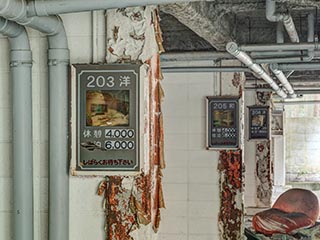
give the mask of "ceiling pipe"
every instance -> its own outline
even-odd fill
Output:
[[[276,93],[282,98],[286,98],[287,94],[282,90],[264,70],[261,66],[253,62],[249,55],[242,51],[240,51],[237,44],[233,42],[229,42],[226,46],[226,50],[231,54],[234,56],[243,63],[254,72],[267,82]]]
[[[259,60],[259,62],[268,63],[275,63],[302,62],[309,62],[313,60],[315,56],[315,50],[319,50],[317,45],[313,43],[292,43],[290,44],[273,44],[263,45],[259,44],[253,45],[245,45],[239,46],[239,50],[251,52],[253,51],[258,52],[280,51],[300,51],[300,54],[295,57],[273,58],[267,59],[263,59]],[[301,55],[301,51],[307,51],[307,55]]]
[[[288,34],[291,41],[292,42],[296,43],[300,42],[299,37],[294,24],[292,17],[289,15],[285,15],[285,17],[283,21],[284,26]],[[273,0],[268,0],[271,1]]]
[[[194,52],[173,52],[165,53],[161,54],[160,58],[162,63],[166,62],[187,61],[211,61],[224,60],[233,59],[233,57],[230,53],[226,52],[204,51],[196,51]],[[276,63],[283,62],[281,63],[296,62],[301,62],[301,54],[307,58],[307,50],[301,50],[281,51],[277,51],[258,51],[250,52],[250,56],[254,58],[256,63]]]
[[[243,51],[247,51],[251,52],[258,51],[280,51],[278,50],[285,51],[304,50],[319,50],[318,46],[314,43],[286,43],[282,44],[261,44],[243,45],[239,46],[239,49]]]
[[[313,43],[314,41],[315,30],[314,27],[315,20],[315,16],[313,12],[312,12],[308,14],[308,35],[307,40],[309,43]]]
[[[190,0],[140,0],[136,1],[128,0],[112,1],[100,0],[76,0],[72,1],[56,0],[52,0],[50,1],[33,1],[28,4],[28,8],[27,15],[30,16],[48,16],[58,14],[67,13],[71,13],[87,11],[100,10],[116,8],[133,7],[139,6],[154,5],[168,4],[172,3],[185,2],[190,2]]]
[[[283,26],[283,22],[282,21],[278,21],[280,22],[277,22],[277,26],[276,37],[276,42],[279,43],[284,43],[284,39],[283,28],[284,30]]]
[[[49,77],[49,109],[50,113],[49,126],[49,201],[49,240],[69,240],[69,184],[68,151],[68,142],[67,138],[68,130],[68,102],[67,98],[68,94],[68,75],[69,53],[67,39],[64,27],[61,19],[57,17],[34,17],[28,18],[26,15],[26,5],[24,1],[10,0],[0,0],[0,15],[11,19],[19,23],[33,28],[47,35],[49,48],[48,53]]]
[[[272,65],[269,65],[270,70],[272,71],[281,83],[283,87],[287,90],[290,98],[295,98],[296,96],[296,95],[292,86],[289,82],[287,78],[282,71],[277,68],[277,65],[276,65],[270,64]]]
[[[285,71],[289,71],[293,70],[298,71],[320,71],[320,62],[316,62],[314,63],[299,63],[281,64],[275,64],[279,70]]]
[[[287,78],[282,71],[277,68],[278,65],[272,64],[270,65],[270,69],[275,75],[282,84],[283,86],[288,92],[290,98],[294,98],[297,96],[294,92],[294,90],[292,86],[289,82]],[[313,13],[309,13],[308,16],[308,42],[313,42],[314,32],[314,15]],[[277,43],[281,43],[284,41],[283,40],[280,35],[279,32],[280,29],[277,28]],[[313,54],[314,57],[314,51],[309,51],[309,54]],[[278,22],[278,27],[279,25],[282,22]]]
[[[33,149],[32,126],[32,54],[30,47],[28,36],[24,27],[0,17],[0,33],[8,37],[10,45],[10,69],[13,92],[13,150],[13,206],[14,240],[34,240],[33,229]]]
[[[199,73],[208,72],[251,72],[248,68],[244,67],[218,67],[208,66],[204,67],[196,66],[185,67],[177,66],[162,66],[161,68],[163,73],[188,73],[201,72]]]
[[[290,98],[295,98],[296,96],[296,95],[292,86],[289,82],[287,78],[284,73],[275,66],[272,64],[270,64],[269,67],[270,69],[277,78],[281,83],[283,87],[287,90],[288,93]],[[276,40],[278,44],[280,43],[284,43],[283,27],[283,23],[282,21],[278,21],[277,24],[277,33],[276,31],[277,40]]]
[[[299,41],[299,37],[296,30],[292,17],[289,14],[281,13],[276,12],[276,1],[274,0],[266,0],[266,17],[269,21],[274,22],[278,22],[282,21],[292,43],[293,42],[298,43]]]
[[[292,105],[304,105],[311,104],[313,105],[320,104],[320,101],[318,100],[303,100],[301,101],[276,101],[273,103],[277,104]]]
[[[294,70],[298,71],[313,70],[320,70],[320,63],[307,63],[309,64],[303,63],[294,63],[292,64],[273,64],[273,68],[285,71],[290,71]],[[315,32],[314,25],[315,17],[313,12],[312,12],[308,14],[308,42],[313,45]],[[315,49],[317,49],[317,47],[315,44]]]

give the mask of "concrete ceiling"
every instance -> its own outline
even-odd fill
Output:
[[[161,26],[163,33],[164,43],[164,47],[167,52],[208,51],[225,51],[225,44],[233,40],[239,44],[267,44],[276,42],[276,23],[269,22],[265,16],[265,0],[212,0],[210,1],[193,2],[164,5],[160,7]],[[320,31],[320,18],[317,10],[320,6],[320,0],[277,0],[277,11],[282,12],[289,12],[293,18],[301,42],[306,42],[308,29],[307,19],[308,13],[312,12],[316,13],[317,19],[315,26],[316,36]],[[294,72],[290,77],[295,88],[301,85],[305,86],[310,85],[311,89],[316,89],[320,92],[319,71],[301,71],[299,72]],[[255,76],[246,72],[247,80],[256,80]],[[290,42],[285,32],[285,42]]]
[[[265,0],[216,0],[214,1],[208,1],[181,3],[165,5],[160,6],[162,20],[161,25],[164,35],[164,46],[167,51],[190,51],[213,50],[224,51],[226,42],[235,41],[238,43],[275,43],[276,39],[276,24],[266,20],[265,15]],[[306,41],[307,33],[307,14],[311,11],[316,11],[316,7],[320,7],[320,1],[314,0],[279,0],[277,5],[278,11],[290,11],[294,19],[301,41]]]

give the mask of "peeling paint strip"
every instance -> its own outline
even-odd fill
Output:
[[[141,226],[151,226],[152,232],[157,232],[160,222],[160,208],[164,207],[162,187],[162,176],[161,169],[165,167],[163,149],[163,122],[161,110],[161,103],[163,96],[163,91],[160,84],[162,77],[160,68],[159,43],[156,44],[157,37],[162,39],[158,19],[158,11],[153,7],[140,8],[132,8],[108,11],[108,19],[109,29],[115,29],[114,26],[122,26],[116,29],[116,37],[114,32],[108,32],[107,55],[108,62],[124,62],[128,59],[132,61],[142,60],[146,62],[146,66],[145,95],[144,102],[145,136],[144,141],[148,151],[145,151],[145,161],[144,171],[139,175],[134,177],[116,176],[106,177],[106,181],[99,185],[98,194],[101,194],[104,189],[106,220],[106,234],[108,240],[130,240],[141,233],[150,235],[144,235],[143,239],[152,239],[151,233]],[[130,28],[130,23],[134,30],[123,32],[127,29]],[[160,35],[155,37],[155,33]],[[132,181],[132,185],[128,184]],[[152,20],[151,24],[148,23]]]
[[[243,169],[242,150],[236,151],[220,151],[220,154],[218,168],[220,172],[220,208],[219,219],[220,239],[227,240],[237,240],[243,239],[243,224],[244,218],[243,195]]]
[[[262,141],[256,143],[256,171],[257,187],[256,185],[257,193],[257,201],[258,207],[271,207],[272,198],[273,184],[273,168],[271,156],[270,151],[270,140],[268,141]],[[257,92],[256,98],[259,105],[267,106],[271,104],[271,92]]]

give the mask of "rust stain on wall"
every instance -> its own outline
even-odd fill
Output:
[[[263,141],[257,142],[256,147],[256,167],[257,189],[257,198],[259,207],[271,207],[271,202],[273,187],[273,162],[271,158],[271,153],[270,155],[271,147],[270,140]],[[257,92],[257,101],[259,105],[268,106],[272,107],[271,100],[271,92]]]
[[[157,8],[153,7],[137,7],[135,8],[126,8],[108,11],[107,18],[108,27],[107,30],[107,60],[109,63],[113,62],[140,62],[145,63],[146,71],[146,76],[144,94],[144,118],[145,122],[144,131],[144,141],[145,147],[144,166],[141,174],[134,176],[108,176],[100,184],[98,190],[98,194],[104,196],[105,222],[106,240],[134,240],[133,233],[145,226],[150,226],[156,233],[160,224],[160,208],[165,208],[162,189],[162,170],[165,166],[163,150],[164,143],[163,122],[163,118],[161,110],[161,103],[164,94],[161,85],[162,76],[160,66],[160,58],[159,53],[162,52],[162,38],[159,23],[159,17]],[[152,236],[146,235],[144,239],[152,240]]]
[[[220,154],[218,168],[220,172],[220,210],[219,217],[220,239],[229,240],[235,240],[242,239],[243,235],[243,226],[244,210],[242,197],[243,195],[243,169],[242,154],[241,149],[237,151],[220,151]]]
[[[272,172],[272,164],[270,154],[270,141],[267,141],[263,142],[257,143],[256,148],[256,165],[257,181],[257,197],[260,202],[266,206],[271,206],[272,188],[273,183]]]

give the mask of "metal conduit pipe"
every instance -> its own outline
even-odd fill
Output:
[[[268,66],[270,67],[270,69],[275,75],[282,84],[283,86],[288,92],[290,98],[295,98],[296,96],[296,94],[295,94],[291,84],[289,82],[287,78],[281,70],[277,69],[277,66],[276,66],[272,64]]]
[[[288,91],[288,93],[291,98],[295,98],[296,96],[296,94],[295,94],[291,84],[289,82],[287,78],[282,71],[281,71],[271,64],[269,66],[270,69],[273,73],[278,79],[282,84],[284,88]],[[283,29],[283,25],[282,21],[278,21],[277,26],[277,30],[276,34],[277,38],[276,42],[279,44],[280,43],[284,43]]]
[[[32,54],[30,47],[29,40],[25,29],[19,25],[6,19],[0,17],[0,31],[3,35],[8,36],[10,44],[10,70],[13,88],[13,193],[14,197],[13,201],[14,213],[14,240],[33,240],[33,164],[32,112]]]
[[[313,14],[312,12],[308,14],[308,34],[307,41],[311,43],[315,42],[314,41],[314,37],[315,33],[314,26],[315,19],[314,12]]]
[[[291,98],[295,98],[297,95],[295,94],[291,84],[289,82],[287,78],[282,71],[277,68],[277,65],[273,64],[271,64],[270,67],[271,70],[283,85],[284,88],[288,90],[289,95]],[[314,14],[312,13],[311,12],[308,16],[308,42],[313,42],[314,30]],[[314,56],[314,51],[310,51],[309,53],[312,53]],[[277,38],[277,43],[279,43],[278,40],[280,41],[282,40]]]
[[[196,61],[207,60],[212,60],[229,59],[233,59],[233,56],[227,52],[218,52],[210,51],[203,52],[205,51],[198,51],[200,52],[196,52],[170,53],[164,53],[160,55],[160,58],[161,62],[181,61],[191,61],[196,59]]]
[[[277,94],[282,98],[286,98],[288,96],[287,95],[273,80],[263,69],[261,66],[253,62],[251,58],[244,52],[239,50],[239,49],[237,44],[233,42],[229,42],[226,47],[227,51],[234,56],[248,67],[257,74],[268,83]]]
[[[283,44],[261,44],[247,45],[243,45],[239,46],[239,50],[252,52],[265,51],[280,51],[278,50],[285,51],[304,50],[319,50],[318,46],[314,43],[285,43]]]
[[[117,0],[119,1],[114,0],[110,1],[102,0],[90,0],[92,1],[84,0],[65,1],[63,0],[54,0],[50,1],[33,1],[28,4],[28,8],[27,15],[30,16],[46,16],[65,13],[71,13],[87,11],[100,10],[116,8],[133,7],[137,6],[154,5],[167,4],[181,2],[190,2],[190,0],[140,0],[136,1],[128,0]]]
[[[208,52],[200,51],[198,52],[174,53],[164,53],[160,55],[161,62],[188,61],[202,61],[213,60],[211,61],[220,60],[224,60],[233,59],[233,56],[227,52],[213,52],[215,51]],[[290,51],[260,51],[250,52],[250,55],[254,58],[256,63],[263,63],[292,62],[301,62],[301,52],[306,58],[307,56],[308,50],[292,50]]]
[[[183,73],[188,72],[186,73],[199,72],[251,72],[248,68],[242,67],[209,67],[211,66],[201,67],[194,66],[186,67],[179,67],[171,66],[169,67],[161,67],[162,71],[166,73]]]
[[[24,1],[8,0],[0,0],[0,12],[2,16],[9,17],[19,23],[33,28],[47,34],[49,47],[48,54],[49,76],[49,106],[50,111],[49,128],[49,173],[49,237],[50,240],[68,240],[69,236],[69,184],[68,151],[68,142],[67,138],[68,130],[68,103],[67,99],[68,93],[67,89],[69,56],[68,44],[64,27],[60,18],[56,17],[36,17],[28,18],[26,15],[26,5]],[[14,9],[19,9],[20,15],[15,17],[17,11]]]
[[[283,28],[283,22],[279,21],[277,24],[276,39],[277,39],[276,42],[279,43],[284,43],[284,39]]]
[[[295,63],[293,64],[273,64],[273,68],[275,68],[281,70],[288,71],[295,70],[299,71],[306,70],[319,70],[320,68],[320,63],[307,63],[309,64],[301,63]],[[313,44],[314,40],[314,33],[315,35],[314,24],[315,19],[314,12],[313,14],[312,12],[308,14],[308,42],[312,44]],[[316,52],[313,51],[314,55]]]
[[[309,71],[316,70],[314,71],[318,70],[319,72],[320,68],[320,62],[315,62],[317,63],[299,63],[281,64],[275,64],[278,69],[284,71],[289,71],[293,70],[298,71],[306,71],[311,70]]]
[[[267,60],[263,63],[277,63],[283,62],[281,63],[290,62],[309,62],[313,60],[315,55],[315,50],[318,50],[318,46],[315,45],[317,44],[309,43],[294,43],[290,44],[282,44],[254,45],[245,45],[239,46],[239,50],[251,52],[254,51],[258,52],[279,51],[302,51],[306,50],[307,51],[307,55],[301,55],[301,53],[296,57],[288,57],[280,58],[279,57],[278,62],[276,58],[265,59]],[[255,61],[258,62],[263,62],[263,59]]]
[[[279,13],[276,12],[276,1],[274,0],[266,0],[266,17],[269,21],[274,22],[278,22],[282,21],[291,41],[294,42],[299,42],[299,37],[296,30],[292,17],[289,14]]]
[[[291,41],[292,42],[296,43],[300,42],[299,37],[294,24],[292,17],[289,15],[285,15],[285,17],[283,21],[284,26],[288,34]],[[266,0],[269,1],[273,1],[271,0]]]

